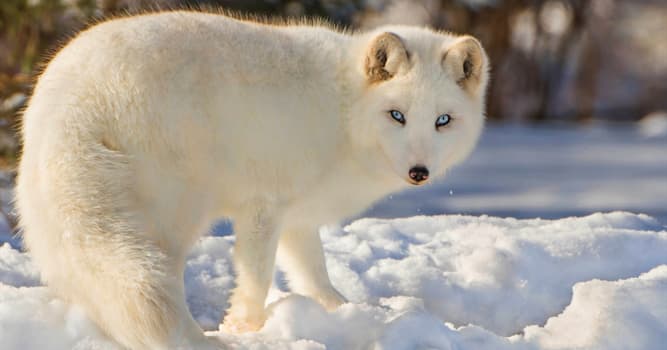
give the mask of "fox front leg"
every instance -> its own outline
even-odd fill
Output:
[[[234,262],[237,275],[236,280],[236,287],[233,292],[230,301],[231,305],[227,312],[222,324],[222,330],[232,333],[240,333],[259,330],[264,324],[266,317],[266,312],[264,306],[268,291],[272,281],[278,237],[273,209],[266,201],[258,201],[246,206],[235,219],[235,231],[236,239],[234,249]]]
[[[286,272],[291,290],[297,293],[313,298],[330,311],[347,301],[332,285],[327,271],[324,253],[320,237],[316,228],[303,228],[291,227],[284,230],[280,236],[278,257],[280,266]]]

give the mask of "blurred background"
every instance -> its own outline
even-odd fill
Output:
[[[246,13],[286,17],[317,16],[350,28],[367,29],[386,24],[426,25],[478,37],[485,47],[493,64],[488,103],[489,126],[471,159],[451,172],[447,179],[415,190],[393,196],[379,203],[362,215],[389,217],[429,214],[453,213],[552,218],[600,211],[623,210],[646,213],[667,224],[667,1],[663,0],[329,0],[264,0],[0,0],[0,169],[0,197],[6,223],[0,232],[11,232],[14,221],[10,204],[15,167],[20,147],[16,132],[20,116],[40,67],[56,49],[89,23],[111,16],[138,13],[147,9],[190,8],[224,8]]]

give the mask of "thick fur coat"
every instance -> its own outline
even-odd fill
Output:
[[[230,332],[258,330],[266,318],[264,303],[271,281],[276,254],[294,292],[310,296],[331,310],[346,301],[330,283],[317,230],[320,225],[335,222],[359,212],[378,199],[404,187],[426,183],[469,155],[482,130],[488,61],[476,39],[414,27],[393,26],[362,33],[344,33],[324,26],[260,24],[219,15],[190,12],[168,12],[118,19],[101,23],[79,34],[52,59],[38,81],[25,113],[22,132],[24,144],[16,195],[25,244],[52,290],[64,299],[82,306],[105,333],[129,349],[217,348],[223,346],[205,338],[186,307],[183,280],[184,262],[191,247],[216,218],[232,217],[236,234],[234,258],[238,281],[222,326]]]

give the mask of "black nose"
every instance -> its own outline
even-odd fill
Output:
[[[428,169],[424,166],[419,165],[412,167],[409,171],[409,178],[418,183],[424,181],[428,179],[429,173]]]

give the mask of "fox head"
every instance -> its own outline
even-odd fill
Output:
[[[420,28],[399,26],[382,28],[365,36],[361,57],[357,56],[358,74],[363,82],[359,97],[352,105],[349,115],[352,141],[361,144],[366,151],[381,154],[369,158],[377,159],[371,165],[384,173],[388,173],[395,179],[400,178],[411,184],[420,185],[443,173],[453,165],[463,160],[473,149],[482,131],[484,120],[485,91],[488,79],[488,59],[481,45],[475,38],[468,36],[456,36]]]

